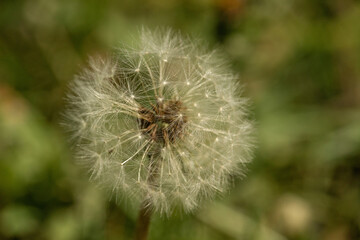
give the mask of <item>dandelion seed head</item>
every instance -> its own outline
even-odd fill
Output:
[[[168,215],[175,209],[181,208],[186,212],[191,212],[203,201],[227,190],[234,175],[244,175],[245,164],[251,160],[251,124],[246,115],[246,100],[237,95],[237,79],[226,66],[223,59],[214,52],[206,52],[201,46],[171,31],[160,31],[152,32],[145,30],[141,34],[139,44],[131,48],[121,48],[113,58],[90,60],[88,68],[71,83],[66,114],[66,124],[71,133],[78,159],[89,170],[91,178],[120,196],[130,197],[135,202],[145,201],[157,212]]]

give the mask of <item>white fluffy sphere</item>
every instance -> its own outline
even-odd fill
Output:
[[[71,91],[68,95],[68,107],[66,111],[66,125],[71,132],[77,157],[91,172],[91,178],[121,196],[130,197],[138,202],[143,201],[155,210],[163,214],[168,214],[177,207],[189,212],[198,206],[201,201],[227,189],[231,178],[244,172],[246,163],[251,160],[251,143],[250,139],[251,125],[246,116],[246,101],[238,96],[237,77],[231,73],[222,59],[214,52],[205,52],[199,45],[170,31],[156,32],[143,31],[138,44],[132,48],[120,49],[112,59],[99,59],[90,61],[90,67],[77,77],[70,86]]]

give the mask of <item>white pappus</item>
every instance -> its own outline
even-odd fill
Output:
[[[106,59],[91,59],[89,67],[70,84],[70,92],[67,97],[68,104],[65,123],[70,133],[78,160],[88,168],[91,174],[91,178],[120,196],[126,196],[138,202],[144,201],[150,207],[159,213],[169,215],[176,207],[188,212],[196,208],[202,201],[226,190],[233,176],[243,174],[247,163],[251,160],[251,132],[252,126],[246,115],[246,99],[239,97],[237,78],[228,68],[225,61],[215,52],[206,52],[199,44],[169,30],[152,32],[143,29],[138,43],[131,48],[120,48],[113,57]]]

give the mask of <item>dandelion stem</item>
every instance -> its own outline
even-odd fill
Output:
[[[148,237],[150,223],[152,212],[151,205],[148,201],[144,200],[141,205],[136,226],[135,240],[146,240]],[[160,156],[158,152],[157,153],[149,154],[148,156],[150,163],[149,168],[149,175],[147,179],[147,181],[150,186],[153,185],[157,175],[158,175],[159,162],[156,162],[156,160],[160,160],[155,157],[156,156]]]
[[[150,224],[150,220],[151,218],[152,212],[148,205],[145,203],[143,203],[140,209],[138,219],[137,221],[136,232],[135,240],[146,240],[148,237],[149,228]]]

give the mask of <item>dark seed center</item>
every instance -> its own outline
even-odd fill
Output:
[[[148,136],[154,141],[164,143],[166,144],[173,143],[177,140],[182,138],[184,134],[185,127],[187,120],[185,110],[186,110],[181,101],[169,101],[165,102],[161,101],[156,104],[157,105],[152,105],[152,109],[150,110],[146,108],[140,108],[138,112],[139,114],[138,120],[140,128],[144,134]]]

